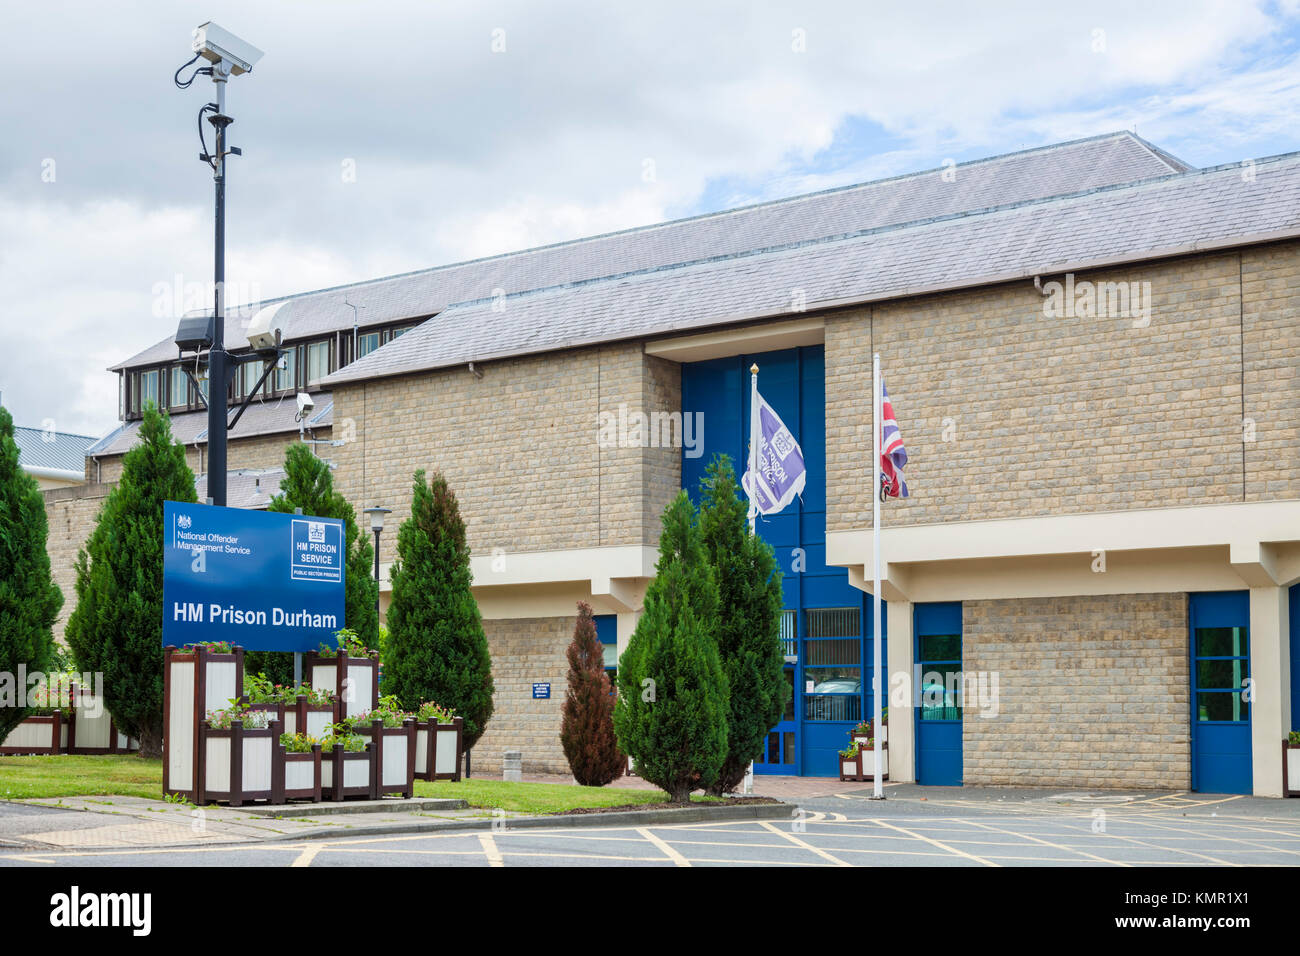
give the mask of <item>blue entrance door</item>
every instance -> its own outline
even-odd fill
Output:
[[[1190,603],[1192,706],[1192,789],[1200,792],[1245,794],[1252,793],[1252,768],[1250,702],[1245,691],[1250,674],[1249,659],[1249,600],[1247,591],[1192,594]]]
[[[962,671],[961,604],[957,602],[914,605],[915,677],[919,682],[919,693],[916,703],[916,770],[918,784],[960,786],[962,782]]]

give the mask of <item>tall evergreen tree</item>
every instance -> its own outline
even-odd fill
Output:
[[[389,636],[384,669],[384,691],[397,696],[403,706],[412,710],[425,700],[453,708],[464,720],[464,745],[468,751],[481,736],[493,711],[493,685],[489,649],[478,606],[471,591],[470,550],[455,494],[438,471],[427,483],[424,470],[415,472],[411,517],[402,523],[397,538],[397,559],[391,571],[393,590],[387,617]]]
[[[709,466],[701,486],[700,526],[705,548],[719,588],[718,648],[730,689],[727,756],[712,792],[717,795],[735,790],[744,778],[748,765],[762,754],[767,733],[781,719],[791,691],[784,677],[784,653],[779,633],[783,602],[780,572],[771,546],[748,530],[747,503],[741,496],[729,456],[717,455]]]
[[[620,660],[614,723],[619,747],[634,758],[636,770],[643,778],[663,788],[674,802],[687,802],[693,789],[714,786],[727,751],[727,680],[720,661],[715,637],[718,621],[718,591],[688,496],[683,492],[665,509],[655,578],[646,590],[643,615]]]
[[[605,668],[603,646],[598,638],[591,606],[585,602],[578,602],[579,613],[573,639],[565,653],[569,664],[568,686],[562,710],[561,743],[575,780],[583,786],[603,786],[622,775],[627,759],[618,748],[613,726],[614,699],[612,686]]]
[[[52,579],[46,544],[48,528],[44,501],[36,481],[21,469],[12,419],[7,409],[0,407],[0,671],[11,675],[12,684],[7,688],[0,681],[0,741],[26,716],[29,708],[16,706],[25,701],[28,687],[16,681],[20,664],[29,672],[49,670],[56,657],[52,628],[64,598]]]
[[[192,503],[196,501],[194,475],[186,463],[183,445],[172,440],[169,419],[151,402],[145,408],[137,445],[124,456],[121,478],[102,506],[94,529],[76,561],[77,606],[69,620],[65,634],[81,669],[103,673],[105,705],[124,732],[139,739],[143,757],[161,757],[163,730],[163,665],[161,642],[163,602],[163,503],[167,500]]]
[[[378,615],[376,609],[378,586],[373,573],[374,550],[368,534],[359,527],[353,505],[341,494],[334,490],[332,472],[328,463],[314,454],[310,445],[295,441],[287,447],[285,461],[285,477],[280,484],[281,492],[268,503],[268,511],[290,513],[301,506],[303,515],[341,519],[345,524],[346,558],[345,585],[345,626],[356,632],[363,644],[376,651],[379,647]],[[274,684],[292,682],[293,660],[292,652],[249,652],[246,656],[246,669],[251,673],[264,672]]]

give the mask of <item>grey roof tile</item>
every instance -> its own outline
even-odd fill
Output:
[[[227,433],[232,440],[266,434],[297,432],[295,398],[287,397],[253,401],[234,430]],[[125,453],[136,444],[141,420],[134,420],[123,424],[85,450],[85,456],[117,455]],[[172,438],[186,445],[206,441],[207,423],[207,410],[171,415]],[[313,395],[318,409],[308,421],[308,428],[327,426],[332,423],[333,402],[330,393]]]
[[[1070,197],[1024,203],[1007,208],[876,230],[863,236],[801,244],[789,248],[522,293],[505,298],[503,310],[494,311],[491,298],[457,304],[393,342],[323,379],[326,386],[476,361],[703,328],[763,317],[789,317],[793,290],[803,289],[808,310],[1011,280],[1087,266],[1130,261],[1269,238],[1300,235],[1300,153],[1257,161],[1254,182],[1245,182],[1238,164]]]
[[[276,317],[283,321],[286,341],[353,328],[354,313],[344,300],[360,307],[361,322],[367,326],[431,316],[455,303],[489,297],[499,288],[507,294],[734,255],[1009,204],[1176,174],[1192,168],[1125,131],[956,165],[952,182],[938,169],[715,213],[273,300],[287,302]],[[174,360],[178,354],[170,337],[116,366],[112,370]],[[227,348],[242,349],[251,308],[232,313],[227,323]]]

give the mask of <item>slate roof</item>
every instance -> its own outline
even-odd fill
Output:
[[[295,420],[297,406],[293,396],[267,400],[254,399],[234,430],[228,432],[229,439],[240,439],[259,435],[298,431],[298,424]],[[86,449],[83,456],[102,456],[123,454],[136,444],[142,420],[132,420],[121,425]],[[206,410],[171,415],[172,437],[186,445],[206,441],[207,423]],[[316,408],[307,423],[308,428],[332,425],[333,402],[330,393],[322,393],[315,396]],[[232,418],[234,413],[232,408],[228,414]]]
[[[354,312],[344,299],[359,307],[357,315],[363,327],[408,319],[423,320],[456,303],[488,297],[498,288],[508,294],[753,252],[1031,200],[1182,173],[1193,168],[1128,132],[1119,132],[958,164],[948,179],[937,169],[664,223],[261,302],[287,302],[278,314],[288,341],[353,328]],[[110,369],[113,370],[173,360],[178,356],[171,336]],[[247,345],[241,330],[246,327],[252,311],[244,308],[227,318],[226,347],[237,350]]]
[[[1300,235],[1300,152],[1256,161],[1254,182],[1244,181],[1239,163],[1134,185],[1110,187],[1075,196],[1019,203],[1005,208],[883,228],[853,238],[828,240],[586,283],[575,283],[508,296],[496,311],[490,298],[457,304],[402,337],[323,379],[325,386],[464,363],[715,326],[767,317],[791,317],[792,290],[804,290],[807,310],[876,301],[1176,254]]]
[[[96,441],[95,437],[19,426],[14,427],[14,438],[19,450],[19,467],[48,469],[71,472],[80,475],[84,475],[86,449]]]
[[[280,468],[231,470],[227,472],[227,507],[247,509],[265,509],[271,498],[280,493],[280,483],[286,476],[284,469]],[[201,475],[196,478],[196,495],[199,502],[205,501],[207,497],[207,475]]]

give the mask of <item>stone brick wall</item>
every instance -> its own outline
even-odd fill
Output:
[[[1189,687],[1187,599],[1185,594],[1152,594],[964,602],[963,607],[963,664],[967,673],[998,673],[998,716],[983,718],[969,704],[963,714],[965,785],[1028,785],[1070,787],[1163,788],[1185,789],[1190,786]]]
[[[1246,497],[1252,501],[1300,497],[1300,371],[1300,243],[1285,243],[1247,250],[1242,256],[1243,313],[1245,357],[1245,414],[1248,419],[1243,430],[1246,439]]]
[[[355,427],[355,440],[331,451],[337,488],[360,508],[377,501],[393,509],[387,525],[395,529],[409,514],[413,471],[442,471],[457,494],[472,550],[481,555],[501,547],[506,553],[648,543],[657,544],[660,511],[680,485],[680,449],[598,442],[600,413],[680,411],[680,379],[677,365],[643,355],[640,344],[631,343],[485,363],[478,367],[482,379],[462,367],[338,387],[334,390],[335,422]],[[383,562],[394,559],[396,534],[385,534],[381,540]]]
[[[544,618],[483,621],[489,642],[495,691],[493,716],[473,752],[472,767],[474,775],[500,776],[503,751],[519,749],[523,752],[524,773],[570,773],[560,742],[561,710],[566,689],[568,668],[565,652],[572,637],[575,618]],[[533,682],[551,682],[551,699],[532,700]]]
[[[907,477],[912,498],[889,507],[889,522],[895,525],[1242,501],[1244,490],[1253,499],[1294,497],[1300,490],[1300,378],[1300,243],[1292,243],[1076,275],[1076,282],[1149,282],[1153,305],[1147,326],[1134,317],[1047,318],[1042,295],[1029,280],[969,291],[927,296],[832,314],[826,320],[828,531],[870,527],[871,493],[861,478],[871,447],[870,371],[872,347],[881,354],[883,371],[909,454]],[[1243,490],[1243,349],[1245,353],[1245,415],[1257,421],[1257,441],[1245,446],[1246,486]]]
[[[68,488],[52,489],[44,492],[48,525],[47,551],[50,557],[52,577],[64,596],[64,602],[54,626],[54,636],[61,642],[64,638],[64,631],[68,618],[76,606],[75,577],[75,563],[78,552],[90,535],[103,502],[115,485],[109,484],[86,484]]]

